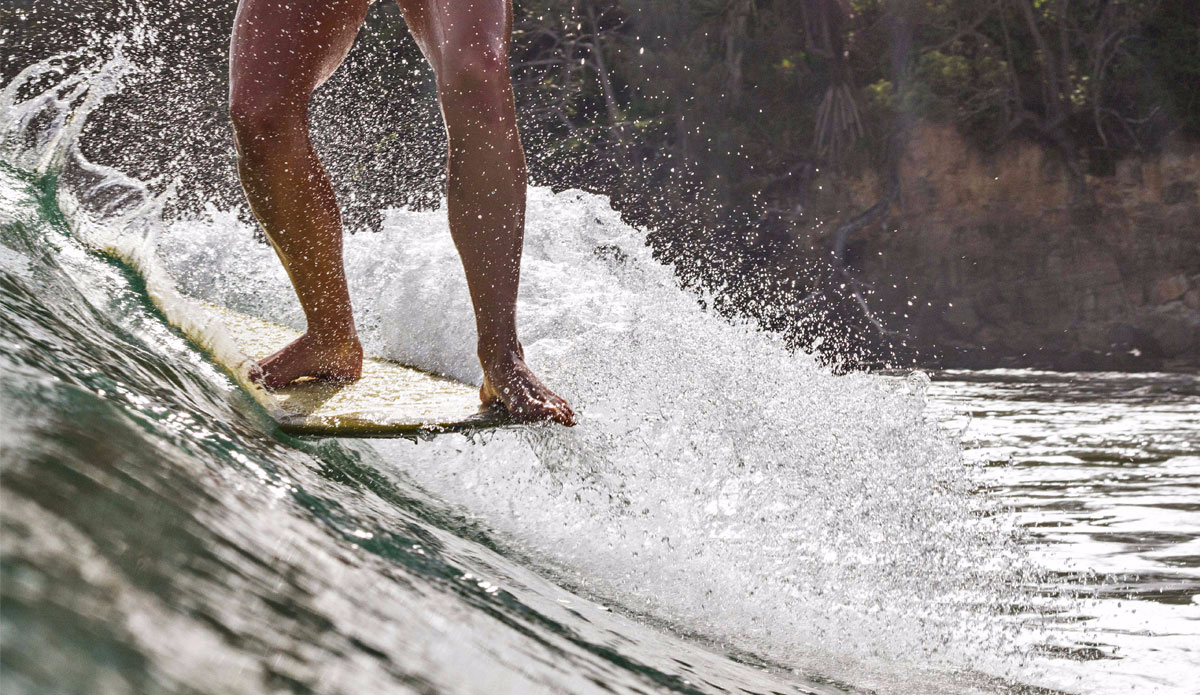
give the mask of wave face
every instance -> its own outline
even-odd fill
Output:
[[[385,686],[420,692],[523,692],[657,689],[707,693],[722,688],[886,691],[995,689],[1021,669],[1030,631],[1004,616],[1030,601],[1023,587],[1036,580],[1007,518],[976,493],[976,471],[924,412],[925,379],[833,374],[772,336],[709,313],[648,250],[643,232],[624,224],[602,196],[531,189],[518,321],[530,363],[582,415],[579,427],[529,426],[420,441],[300,441],[281,435],[256,405],[182,339],[147,301],[147,280],[89,251],[123,237],[155,250],[171,282],[183,293],[300,328],[301,317],[283,270],[239,211],[210,208],[202,215],[165,214],[173,192],[88,163],[77,150],[81,124],[133,67],[119,56],[92,69],[68,72],[38,94],[25,94],[54,67],[33,65],[3,94],[4,295],[4,405],[5,634],[34,635],[6,641],[6,681],[37,691],[59,680],[112,683],[111,691],[373,691]],[[390,209],[380,229],[347,236],[347,268],[365,343],[373,352],[474,383],[479,377],[467,291],[442,213]],[[714,648],[769,668],[765,671],[713,654]]]
[[[641,233],[622,224],[603,198],[579,192],[531,191],[519,316],[529,362],[583,414],[578,428],[537,427],[495,432],[470,447],[451,437],[421,444],[376,443],[381,455],[440,496],[471,511],[589,590],[703,632],[713,627],[752,651],[786,659],[831,647],[835,653],[897,657],[935,648],[925,640],[982,637],[952,616],[967,604],[947,599],[964,592],[985,603],[995,561],[1014,552],[993,524],[981,520],[982,501],[970,494],[972,476],[955,449],[923,415],[922,384],[861,375],[835,377],[804,354],[791,354],[773,337],[701,311],[695,297],[679,290],[671,270],[652,260]],[[346,242],[347,269],[370,351],[470,382],[479,382],[469,298],[442,213],[393,210],[379,232],[353,235]],[[157,241],[183,292],[301,328],[303,319],[271,249],[253,241],[253,229],[227,214],[169,224]]]

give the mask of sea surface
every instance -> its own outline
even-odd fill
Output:
[[[1008,371],[838,375],[769,334],[706,312],[599,195],[531,188],[520,314],[529,361],[582,413],[579,427],[523,426],[410,440],[297,439],[280,433],[273,420],[194,344],[221,338],[220,325],[197,327],[184,298],[201,298],[299,328],[301,317],[280,266],[239,211],[169,212],[172,189],[87,162],[77,143],[88,116],[118,84],[126,65],[116,58],[86,71],[31,65],[0,96],[0,691],[22,693],[1195,693],[1200,679],[1200,376]],[[347,268],[368,350],[470,382],[477,380],[468,298],[442,212],[383,211],[380,229],[346,238]]]

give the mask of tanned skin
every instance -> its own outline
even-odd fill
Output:
[[[261,362],[263,385],[277,388],[302,377],[333,381],[351,381],[361,377],[362,349],[356,333],[343,265],[341,217],[332,187],[311,143],[307,124],[310,96],[342,63],[367,13],[368,0],[240,0],[232,36],[230,109],[234,127],[240,176],[248,200],[289,275],[308,321],[304,335]],[[397,0],[405,21],[434,71],[448,139],[447,203],[451,234],[463,263],[474,308],[478,338],[477,351],[485,378],[480,395],[484,405],[502,407],[521,421],[551,420],[573,426],[576,417],[569,405],[545,386],[528,368],[517,336],[515,315],[525,214],[526,164],[517,126],[508,59],[512,17],[511,0]]]

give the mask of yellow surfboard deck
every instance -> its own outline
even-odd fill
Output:
[[[502,413],[481,409],[478,388],[373,356],[364,358],[362,377],[358,381],[343,385],[298,381],[284,388],[267,390],[257,387],[256,397],[268,396],[281,429],[291,434],[348,437],[373,437],[406,436],[491,427],[508,423]],[[242,353],[257,360],[273,353],[299,336],[295,330],[205,302],[205,307],[224,324],[228,334]]]

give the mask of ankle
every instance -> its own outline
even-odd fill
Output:
[[[515,337],[500,339],[480,339],[477,348],[477,354],[482,364],[486,366],[523,359],[523,350],[521,344]]]
[[[310,324],[306,332],[307,335],[319,344],[330,345],[358,346],[359,342],[356,331],[353,325],[316,325]]]

